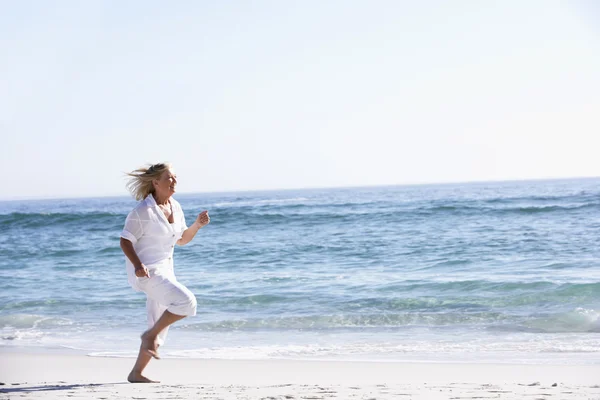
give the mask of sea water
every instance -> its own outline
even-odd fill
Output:
[[[211,221],[190,244],[175,249],[175,268],[178,279],[196,294],[199,314],[174,324],[162,352],[163,356],[232,359],[291,359],[454,362],[600,363],[600,179],[566,180],[277,191],[175,195],[183,207],[189,225],[204,208],[210,211]],[[127,284],[124,256],[118,244],[126,215],[137,203],[130,197],[13,201],[0,202],[0,351],[19,349],[42,351],[63,350],[98,356],[136,356],[140,334],[146,327],[145,294],[134,292]]]

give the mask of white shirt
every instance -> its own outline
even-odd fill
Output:
[[[173,258],[174,246],[187,228],[183,211],[179,203],[171,197],[171,201],[174,223],[170,224],[162,210],[160,209],[152,195],[148,195],[145,199],[138,204],[128,215],[122,232],[120,236],[132,242],[135,251],[143,264],[150,270],[161,268],[173,269]],[[130,260],[126,257],[126,266],[130,285],[136,290],[140,290],[137,284],[139,279],[135,275],[135,269]]]

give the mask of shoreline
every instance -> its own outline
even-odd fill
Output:
[[[381,354],[365,355],[350,357],[346,355],[319,356],[260,356],[256,357],[250,356],[201,356],[185,354],[186,350],[164,348],[161,354],[161,359],[182,360],[212,361],[255,362],[299,362],[322,363],[352,363],[375,364],[405,364],[480,365],[546,366],[555,367],[600,367],[600,361],[594,356],[598,353],[573,353],[566,357],[564,353],[547,354],[542,357],[538,354],[506,354],[482,352],[480,353],[435,355],[429,354],[415,354],[399,358],[395,356],[384,358]],[[0,346],[0,354],[34,355],[75,356],[104,359],[133,359],[138,355],[133,346],[128,351],[101,351],[65,346],[12,346]]]
[[[151,399],[165,398],[168,391],[182,398],[196,398],[203,393],[212,393],[207,398],[231,399],[272,397],[276,399],[325,398],[344,398],[366,396],[379,399],[395,398],[402,394],[406,398],[421,398],[425,399],[495,397],[516,399],[556,397],[562,399],[600,399],[600,365],[546,365],[402,362],[297,361],[287,360],[231,360],[170,358],[152,361],[146,371],[148,377],[162,381],[156,384],[130,384],[125,381],[134,360],[130,358],[95,357],[79,355],[1,352],[0,371],[0,400],[14,395],[24,398],[39,398],[50,393],[56,398],[68,397],[91,398],[129,398],[133,396]]]

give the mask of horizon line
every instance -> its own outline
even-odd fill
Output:
[[[509,183],[551,181],[578,180],[587,180],[600,179],[600,176],[576,176],[574,177],[534,178],[510,179],[488,180],[459,181],[439,182],[424,182],[389,184],[365,185],[355,185],[349,186],[345,185],[337,186],[321,186],[289,188],[261,189],[223,190],[185,192],[175,193],[182,195],[211,194],[221,194],[274,192],[289,191],[302,191],[336,189],[350,189],[394,187],[429,186],[459,185],[464,184]],[[0,202],[25,201],[56,200],[74,200],[130,197],[132,194],[125,193],[123,194],[93,195],[58,197],[26,196],[18,196],[11,198],[4,198],[0,197]]]

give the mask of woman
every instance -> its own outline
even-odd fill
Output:
[[[140,350],[135,364],[128,377],[128,382],[156,382],[145,377],[142,373],[152,357],[159,359],[157,350],[164,342],[170,325],[179,320],[196,314],[196,300],[194,295],[184,286],[176,280],[173,268],[173,252],[175,244],[184,245],[190,242],[199,230],[210,222],[207,210],[202,212],[191,226],[187,227],[181,206],[172,196],[175,192],[177,179],[169,163],[159,163],[146,168],[140,168],[128,174],[131,178],[126,186],[140,203],[129,213],[121,234],[120,245],[125,255],[129,282],[135,290],[145,292],[147,296],[147,308],[149,329],[142,334]]]

